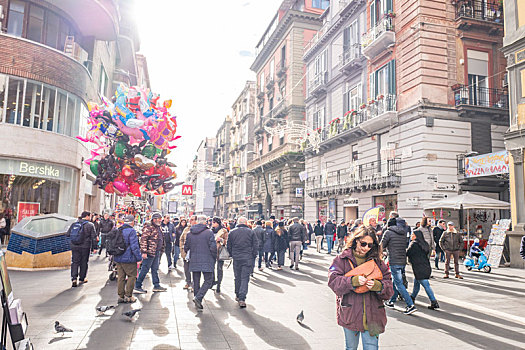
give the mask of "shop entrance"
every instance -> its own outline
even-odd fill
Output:
[[[358,218],[358,207],[356,206],[354,207],[345,207],[344,210],[344,219],[347,224],[350,220],[354,220]]]
[[[40,213],[58,213],[60,182],[47,179],[14,175],[10,175],[0,174],[0,210],[11,209],[15,216],[17,215],[16,211],[18,206],[18,202],[33,202],[40,203]]]

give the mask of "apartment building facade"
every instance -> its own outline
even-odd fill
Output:
[[[92,182],[96,180],[82,160],[90,158],[89,148],[74,137],[86,133],[88,112],[87,105],[89,101],[100,102],[100,95],[111,96],[115,86],[121,82],[134,83],[138,74],[147,75],[147,65],[128,64],[128,60],[134,62],[139,43],[137,33],[131,29],[125,32],[124,27],[135,28],[131,11],[134,1],[83,1],[81,5],[71,1],[44,1],[0,0],[0,130],[3,146],[0,152],[0,181],[2,188],[0,210],[10,209],[16,216],[17,204],[21,202],[40,202],[40,212],[57,212],[64,215],[77,216],[82,210],[101,211],[107,204],[106,198]],[[124,37],[132,43],[124,47]],[[35,173],[29,169],[44,169]]]
[[[503,51],[507,59],[507,66],[510,102],[510,127],[505,135],[506,147],[510,154],[510,189],[511,197],[512,229],[509,233],[510,262],[512,267],[525,267],[525,263],[519,255],[521,237],[525,235],[525,181],[524,156],[525,142],[522,138],[522,131],[525,127],[525,2],[518,0],[506,0],[504,4],[505,20],[505,35],[503,39]]]
[[[197,149],[196,155],[193,162],[193,165],[188,174],[188,181],[193,187],[193,195],[188,198],[189,203],[189,208],[193,214],[198,215],[212,216],[214,213],[215,203],[215,199],[213,195],[215,184],[216,175],[213,169],[213,160],[216,144],[216,139],[207,137],[202,140]]]
[[[226,180],[228,184],[228,195],[227,199],[228,207],[227,213],[229,217],[246,216],[250,209],[249,205],[252,195],[252,177],[247,171],[248,165],[252,160],[254,156],[254,120],[256,108],[256,84],[252,81],[247,81],[242,91],[232,106],[232,113],[230,133],[230,165],[226,175]]]
[[[504,149],[503,134],[508,124],[504,116],[508,111],[507,95],[503,85],[504,58],[500,52],[503,33],[501,9],[495,5],[479,7],[476,1],[460,2],[411,0],[407,1],[383,0],[355,1],[330,1],[330,7],[323,15],[324,26],[316,39],[308,46],[304,56],[308,68],[309,84],[307,102],[307,119],[312,132],[319,133],[320,143],[318,152],[311,144],[305,146],[306,166],[306,218],[352,219],[361,216],[369,208],[381,205],[387,211],[396,210],[412,224],[421,218],[426,204],[466,190],[478,192],[499,199],[505,199],[508,194],[506,182],[498,177],[470,179],[462,174],[461,156],[469,153],[486,154]],[[453,213],[438,211],[437,218],[464,221]]]
[[[253,176],[251,206],[262,208],[262,215],[266,218],[273,214],[278,218],[303,215],[303,199],[296,194],[303,186],[299,179],[299,173],[304,170],[304,157],[297,144],[290,136],[290,129],[282,126],[305,122],[305,69],[302,59],[304,46],[315,34],[320,27],[321,21],[319,17],[328,5],[328,1],[304,0],[284,0],[256,47],[256,58],[250,69],[256,73],[257,91],[257,109],[254,122],[255,142],[255,156],[248,166],[248,170]]]
[[[216,178],[214,188],[213,197],[215,198],[214,215],[221,217],[228,217],[227,212],[227,199],[229,190],[229,186],[226,175],[230,168],[230,142],[231,118],[227,116],[217,132],[215,149],[213,159],[213,166],[216,173]]]

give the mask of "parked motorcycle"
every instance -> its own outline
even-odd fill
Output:
[[[464,263],[464,264],[468,271],[475,269],[479,271],[483,270],[484,272],[489,273],[491,272],[491,264],[488,263],[488,260],[483,251],[479,251],[479,257],[477,263],[477,265],[474,257],[466,257]]]

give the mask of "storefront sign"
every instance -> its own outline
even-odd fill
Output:
[[[70,182],[73,169],[67,167],[56,165],[52,165],[39,162],[20,160],[0,158],[0,174],[10,174],[20,176],[24,176],[66,181]]]
[[[304,189],[302,188],[296,188],[295,197],[303,198],[301,197],[303,197]]]
[[[357,198],[345,198],[343,201],[343,207],[354,207],[358,206],[359,203],[359,199]]]
[[[30,202],[18,202],[17,219],[18,222],[27,217],[36,216],[39,212],[40,207],[40,203]]]
[[[465,158],[465,177],[469,178],[476,177],[485,176],[489,176],[499,174],[509,173],[509,156],[506,150],[497,152],[470,157]]]

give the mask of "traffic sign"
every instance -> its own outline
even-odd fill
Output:
[[[182,195],[193,195],[193,186],[191,185],[183,185],[182,188]]]

